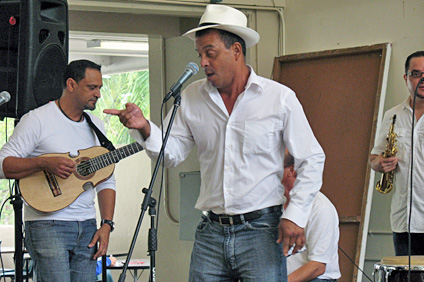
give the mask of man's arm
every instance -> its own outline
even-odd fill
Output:
[[[99,205],[100,213],[102,219],[113,220],[116,192],[112,189],[104,189],[98,193],[98,201]],[[95,233],[92,240],[88,246],[93,248],[98,241],[99,243],[98,249],[96,253],[93,257],[94,260],[101,256],[106,255],[108,247],[109,239],[111,228],[108,224],[103,224]]]
[[[286,98],[284,105],[288,108],[282,111],[288,113],[286,117],[283,138],[284,143],[295,159],[295,169],[297,173],[297,178],[293,188],[290,193],[290,203],[282,215],[283,220],[279,230],[279,242],[283,242],[283,253],[287,256],[289,248],[295,244],[294,253],[298,251],[304,246],[305,236],[302,229],[305,227],[312,207],[312,203],[316,194],[321,189],[325,155],[322,148],[315,137],[301,106],[294,93]]]
[[[145,141],[150,135],[150,124],[144,116],[140,108],[136,105],[132,103],[127,103],[125,110],[107,109],[103,111],[104,113],[114,115],[119,117],[121,123],[126,127],[130,129],[137,129],[143,137]]]
[[[384,158],[382,154],[378,155],[372,154],[369,157],[369,162],[372,169],[378,172],[382,173],[386,173],[391,171],[395,169],[399,160],[396,157],[392,157]]]
[[[63,157],[46,157],[26,158],[10,157],[5,158],[3,162],[3,171],[6,178],[11,179],[20,179],[42,170],[46,170],[60,177],[65,179],[69,177],[75,170],[75,163],[73,160]]]
[[[306,282],[312,280],[316,278],[324,273],[326,268],[326,264],[324,263],[313,261],[309,261],[309,262],[305,264],[289,275],[288,276],[288,282]]]

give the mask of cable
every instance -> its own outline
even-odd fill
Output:
[[[165,205],[164,210],[168,219],[169,219],[172,224],[179,224],[180,222],[173,217],[170,212],[168,196],[167,187],[165,187],[163,191],[164,191],[164,197]],[[161,115],[160,113],[161,121],[162,135],[162,139],[164,138],[163,125],[163,119],[164,103],[162,103],[161,110]],[[162,172],[162,179],[161,183],[163,183],[164,170],[164,166],[162,166],[163,171]],[[160,191],[160,196],[162,192],[162,188]]]
[[[367,276],[367,274],[353,261],[343,249],[339,246],[338,247],[338,248],[351,262],[361,273],[362,271],[362,273],[369,281],[373,282],[369,276]]]
[[[414,158],[413,160],[414,152],[414,138],[415,116],[415,108],[417,92],[419,87],[424,80],[424,78],[422,78],[418,83],[415,90],[414,94],[412,110],[412,114],[411,137],[411,152],[410,156],[411,164],[410,162],[411,167],[410,174],[410,197],[409,201],[410,207],[409,205],[408,222],[408,276],[408,282],[410,282],[411,274],[411,232],[410,227],[411,229],[412,207],[413,185],[413,180]]]
[[[157,211],[156,226],[156,230],[158,230],[159,220],[159,216],[161,197],[163,189],[164,170],[164,163],[165,155],[162,159],[162,163],[161,178],[160,184],[159,193],[157,204]],[[164,139],[164,134],[163,121],[163,117],[164,107],[165,103],[162,103],[161,108],[160,115],[161,119],[160,120],[161,124],[162,142]]]

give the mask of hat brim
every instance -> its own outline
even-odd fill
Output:
[[[217,29],[224,30],[230,32],[239,36],[245,41],[246,47],[250,47],[256,45],[259,41],[260,37],[258,33],[252,29],[245,27],[230,25],[213,24],[211,25],[207,25],[195,28],[190,30],[184,34],[182,35],[189,38],[193,40],[195,40],[195,33],[198,31],[206,29]]]

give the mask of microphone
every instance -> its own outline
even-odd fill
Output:
[[[199,69],[197,64],[193,62],[189,62],[191,63],[188,63],[185,70],[176,82],[171,86],[170,90],[163,100],[163,103],[167,102],[171,97],[171,96],[175,96],[180,91],[182,86],[189,78],[197,73]]]
[[[8,102],[10,102],[8,101],[12,98],[11,97],[10,93],[6,91],[2,91],[0,94],[0,106]]]

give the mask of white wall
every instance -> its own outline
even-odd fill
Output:
[[[0,233],[1,247],[14,247],[14,226],[12,225],[1,225],[0,228]],[[2,258],[3,262],[5,268],[13,269],[14,267],[13,254],[2,254]],[[7,205],[10,204],[10,200],[7,204]],[[0,267],[1,269],[1,264]]]
[[[286,27],[287,34],[286,39],[287,54],[310,52],[333,49],[361,46],[387,42],[392,44],[392,54],[389,77],[386,108],[397,104],[402,101],[407,93],[402,76],[404,61],[409,54],[415,51],[424,49],[424,38],[421,30],[423,26],[422,16],[424,11],[424,5],[422,0],[407,0],[403,1],[393,0],[358,0],[354,1],[344,0],[329,0],[325,1],[307,0],[287,0],[285,9]]]

